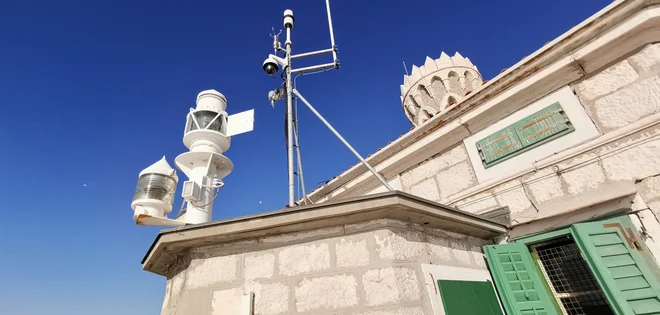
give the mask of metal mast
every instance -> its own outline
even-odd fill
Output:
[[[284,10],[283,23],[286,30],[286,40],[284,49],[278,41],[278,35],[273,34],[275,54],[269,55],[263,65],[264,71],[271,76],[279,71],[279,66],[282,66],[285,73],[285,92],[280,89],[269,92],[269,98],[273,103],[286,97],[286,118],[288,173],[288,203],[290,207],[296,206],[295,197],[295,179],[294,146],[298,151],[298,165],[302,186],[305,182],[302,178],[302,163],[300,159],[300,149],[298,143],[299,138],[293,104],[293,95],[303,102],[367,168],[389,191],[393,191],[392,187],[386,181],[330,124],[300,93],[293,85],[292,75],[296,74],[300,75],[325,71],[339,68],[339,62],[337,58],[337,49],[334,38],[329,0],[325,0],[330,36],[331,48],[294,55],[292,51],[291,31],[294,23],[294,18],[292,10]],[[332,53],[334,62],[294,69],[291,62],[295,59],[319,55]],[[277,51],[284,51],[285,59],[277,56]],[[307,199],[306,192],[303,190],[303,198]]]

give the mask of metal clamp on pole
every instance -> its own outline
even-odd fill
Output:
[[[380,174],[359,154],[341,135],[338,131],[334,129],[330,123],[317,111],[315,109],[299,92],[297,89],[293,89],[293,93],[323,122],[343,144],[357,157],[386,188],[390,191],[395,191]]]

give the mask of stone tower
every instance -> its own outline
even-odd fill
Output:
[[[459,102],[468,94],[481,86],[483,82],[481,75],[469,59],[464,57],[457,52],[451,57],[442,52],[439,58],[434,60],[427,56],[424,65],[418,67],[413,65],[411,74],[404,76],[404,82],[401,86],[401,99],[404,112],[413,125],[418,126],[436,114]]]

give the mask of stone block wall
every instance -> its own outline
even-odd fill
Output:
[[[461,142],[456,146],[429,159],[407,171],[401,174],[401,182],[404,192],[410,193],[429,200],[438,201],[446,198],[464,189],[470,188],[478,183],[464,146]]]
[[[168,277],[162,314],[210,314],[237,314],[243,292],[255,292],[254,315],[303,314],[368,314],[372,315],[405,314],[432,314],[421,270],[421,263],[461,266],[476,269],[486,269],[481,247],[489,241],[387,219],[373,221],[304,233],[288,234],[247,241],[197,249],[181,262]]]
[[[452,204],[462,210],[478,214],[504,206],[509,206],[512,219],[521,222],[538,217],[545,211],[562,202],[591,193],[604,193],[604,187],[613,186],[620,183],[629,183],[636,186],[643,200],[650,203],[649,207],[656,207],[660,199],[660,180],[656,180],[660,174],[660,126],[656,126],[587,152],[570,159],[533,171],[480,192],[472,196],[456,201]]]
[[[625,182],[636,185],[642,199],[655,214],[660,214],[660,182],[657,178],[660,173],[660,127],[655,125],[619,139],[584,151],[572,158],[521,175],[481,190],[462,143],[402,173],[401,180],[404,191],[435,201],[447,202],[459,209],[478,214],[506,206],[510,207],[513,224],[532,220],[558,204],[567,202],[576,196],[603,193],[604,189],[617,183]],[[660,44],[654,44],[571,86],[590,117],[603,135],[610,133],[660,111]],[[461,192],[470,188],[476,192],[466,196]]]
[[[606,133],[634,122],[646,116],[660,111],[660,44],[654,44],[648,46],[638,53],[626,59],[621,61],[593,76],[579,83],[574,86],[576,93],[601,132]]]

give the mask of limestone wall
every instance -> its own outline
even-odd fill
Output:
[[[398,314],[415,315],[432,314],[429,298],[424,289],[421,263],[461,266],[477,269],[486,269],[481,248],[487,241],[391,220],[378,220],[360,224],[348,225],[311,232],[274,236],[261,239],[197,249],[175,266],[168,278],[162,314],[238,314],[241,295],[245,292],[255,292],[255,315],[298,314]]]
[[[549,209],[554,205],[591,192],[605,193],[605,187],[623,187],[627,184],[635,185],[644,200],[657,202],[660,186],[654,185],[660,172],[660,127],[652,127],[612,143],[586,152],[571,159],[547,166],[480,192],[470,197],[458,200],[453,204],[460,209],[476,213],[481,213],[498,207],[509,206],[514,219],[528,220],[544,210]],[[653,202],[650,207],[660,214],[660,208]]]
[[[439,201],[457,193],[464,189],[472,187],[478,183],[471,165],[466,151],[464,146],[461,142],[453,148],[435,156],[429,159],[409,170],[401,174],[401,183],[404,191],[433,201]]]
[[[613,65],[594,76],[574,85],[576,93],[601,132],[606,133],[625,126],[646,116],[660,111],[660,44],[653,44],[628,58]]]
[[[566,205],[577,196],[605,194],[610,190],[615,190],[626,185],[635,185],[642,199],[656,214],[660,213],[660,126],[652,122],[644,129],[621,132],[632,124],[660,112],[660,44],[654,44],[571,86],[589,115],[601,133],[600,137],[588,141],[592,146],[582,144],[574,156],[551,163],[547,163],[541,167],[495,183],[479,183],[469,162],[463,143],[437,155],[401,174],[402,190],[432,200],[448,203],[466,211],[477,214],[505,206],[509,206],[514,224],[542,217],[544,211],[557,211],[558,205]],[[622,135],[613,136],[616,131]]]

